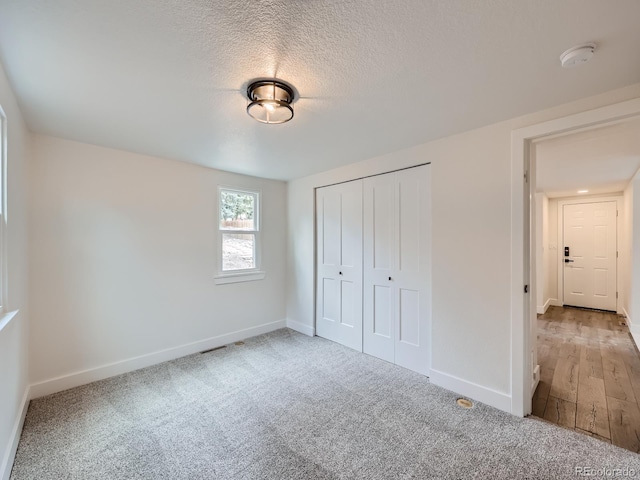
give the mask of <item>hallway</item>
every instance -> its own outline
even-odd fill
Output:
[[[533,398],[533,415],[562,426],[573,429],[636,452],[640,452],[640,356],[622,316],[606,312],[568,307],[550,307],[546,313],[538,316],[538,362],[541,368],[540,381]]]

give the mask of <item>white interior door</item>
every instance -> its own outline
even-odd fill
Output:
[[[430,167],[423,166],[396,172],[395,180],[397,218],[396,223],[396,270],[391,280],[396,295],[395,314],[396,319],[395,360],[396,364],[427,375],[429,368],[428,347],[431,303],[430,294],[430,212]]]
[[[564,278],[563,282],[564,294],[563,304],[567,305],[615,311],[617,307],[616,291],[617,279],[616,269],[617,235],[617,209],[615,201],[604,202],[563,205],[563,234],[564,242],[563,261]]]
[[[365,179],[364,187],[364,352],[424,374],[428,374],[429,366],[428,349],[430,317],[430,171],[427,165]]]
[[[396,268],[396,206],[396,185],[394,173],[366,178],[364,184],[364,260],[364,315],[363,352],[393,363],[395,359],[395,337],[396,285],[391,282]]]
[[[317,295],[316,334],[357,350],[362,351],[362,216],[362,180],[316,189],[317,247]]]

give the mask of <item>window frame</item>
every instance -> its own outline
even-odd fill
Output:
[[[218,242],[217,253],[218,265],[217,274],[214,278],[216,284],[224,284],[260,280],[265,278],[265,272],[261,270],[261,243],[262,217],[261,213],[262,195],[261,191],[256,189],[250,189],[224,185],[219,185],[217,195],[217,222]],[[222,227],[222,196],[223,192],[235,193],[254,196],[254,229],[231,229]],[[247,269],[223,270],[223,239],[225,234],[253,235],[254,239],[254,267]]]

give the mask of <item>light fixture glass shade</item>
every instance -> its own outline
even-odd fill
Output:
[[[293,91],[289,86],[281,82],[274,80],[264,80],[255,82],[249,85],[247,91],[247,95],[250,102],[247,108],[247,113],[252,117],[262,123],[273,124],[284,123],[292,119],[294,114],[291,104],[294,96]]]

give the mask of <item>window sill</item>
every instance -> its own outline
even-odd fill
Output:
[[[17,314],[19,310],[12,310],[14,311],[7,312],[0,314],[0,332],[6,328]]]
[[[232,273],[221,274],[213,278],[216,285],[254,281],[261,280],[265,278],[266,274],[264,271],[250,271],[252,272]]]

